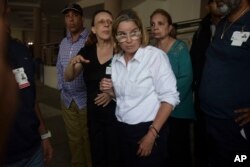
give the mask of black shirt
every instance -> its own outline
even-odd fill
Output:
[[[228,22],[226,17],[218,24],[215,35],[207,51],[206,56],[206,61],[200,87],[200,97],[201,107],[204,112],[208,115],[218,118],[227,119],[234,119],[235,117],[234,111],[237,109],[246,108],[250,108],[250,36],[245,43],[243,41],[241,46],[236,46],[232,45],[233,40],[231,38],[234,32],[238,31],[240,32],[242,31],[250,33],[250,10],[246,14],[232,24]],[[225,30],[225,24],[230,26]],[[224,31],[224,36],[221,40],[221,36]]]
[[[84,78],[87,89],[87,106],[88,114],[91,118],[96,119],[100,121],[108,123],[114,121],[115,119],[115,114],[114,116],[116,104],[113,100],[105,107],[94,105],[94,100],[97,96],[97,94],[101,93],[100,89],[99,88],[99,84],[102,78],[106,78],[111,76],[106,74],[106,68],[111,66],[111,59],[103,64],[100,64],[100,63],[97,56],[97,49],[95,44],[93,45],[88,45],[81,49],[78,54],[82,55],[84,58],[90,61],[90,63],[84,64],[83,65],[84,74]]]
[[[204,18],[203,18],[200,24],[199,28],[195,33],[192,40],[192,45],[190,49],[190,53],[192,62],[193,70],[194,87],[196,91],[199,87],[204,66],[205,62],[205,57],[206,51],[211,41],[212,35],[211,29],[210,26],[212,25],[211,18],[211,14],[209,14]]]
[[[19,90],[18,94],[19,96],[19,102],[17,108],[16,114],[14,118],[13,125],[11,126],[10,135],[8,139],[6,158],[6,163],[12,163],[20,160],[27,157],[32,156],[41,144],[41,140],[40,135],[38,131],[39,125],[39,121],[36,114],[35,110],[35,102],[36,96],[35,92],[34,69],[34,63],[27,47],[21,43],[11,38],[8,45],[8,60],[10,65],[13,70],[19,68],[23,67],[28,79],[30,86]]]

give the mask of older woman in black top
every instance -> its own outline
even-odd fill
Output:
[[[100,10],[95,13],[92,20],[92,24],[91,33],[85,45],[85,47],[80,50],[78,55],[73,58],[70,62],[65,72],[65,79],[69,81],[73,80],[83,69],[84,73],[84,77],[87,88],[87,103],[88,119],[88,123],[90,138],[92,157],[93,167],[105,167],[120,166],[116,164],[118,156],[116,149],[117,144],[116,129],[116,123],[115,110],[116,104],[108,94],[104,93],[99,90],[99,83],[102,78],[111,76],[110,70],[110,66],[113,55],[113,42],[111,36],[112,32],[111,31],[113,18],[111,12],[104,10]]]

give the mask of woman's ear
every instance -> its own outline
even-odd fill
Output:
[[[96,34],[95,26],[94,28],[92,25],[91,30],[93,34]]]
[[[173,25],[169,25],[169,32],[167,33],[171,33],[173,29]]]

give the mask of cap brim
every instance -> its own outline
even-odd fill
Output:
[[[80,14],[81,16],[82,14],[82,12],[74,8],[66,8],[62,10],[61,13],[65,14],[67,11],[72,10]]]

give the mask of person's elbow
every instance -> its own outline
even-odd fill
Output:
[[[64,80],[67,82],[69,82],[73,80],[74,78],[72,74],[71,76],[67,70],[66,70],[64,74]]]

